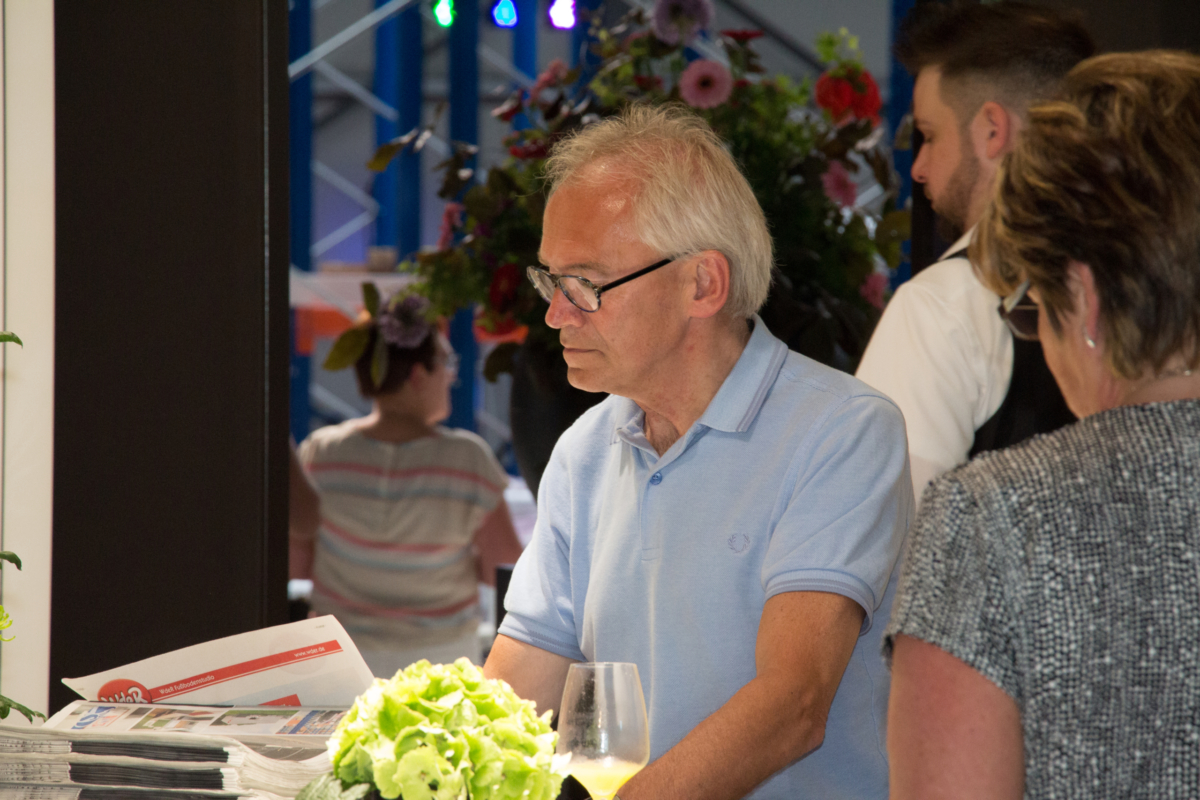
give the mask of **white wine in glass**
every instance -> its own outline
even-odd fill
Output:
[[[648,725],[643,693],[636,665],[632,663],[599,662],[572,664],[569,668],[559,716],[557,754],[567,760],[566,768],[588,791],[594,800],[611,800],[621,786],[648,763],[650,750]]]

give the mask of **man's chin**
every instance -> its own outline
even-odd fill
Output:
[[[579,367],[575,367],[568,365],[567,374],[567,380],[571,386],[582,391],[589,392],[602,392],[606,391],[603,387],[599,376],[596,371]]]

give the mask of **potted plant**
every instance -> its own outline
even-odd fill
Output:
[[[524,278],[524,267],[536,263],[545,200],[544,163],[554,141],[633,102],[684,102],[696,110],[728,145],[761,203],[774,237],[777,266],[770,298],[761,313],[767,326],[793,349],[848,372],[855,368],[886,299],[889,269],[897,266],[909,230],[908,212],[894,207],[898,183],[884,142],[878,87],[862,63],[856,40],[845,31],[820,37],[817,50],[828,68],[815,82],[766,77],[753,44],[758,31],[723,31],[716,39],[729,63],[689,57],[688,44],[711,20],[708,4],[659,0],[651,17],[636,8],[610,29],[592,20],[596,65],[586,81],[558,60],[550,64],[530,89],[517,89],[492,114],[507,121],[522,113],[531,125],[508,136],[509,158],[477,182],[469,164],[477,148],[454,142],[451,157],[439,165],[445,177],[439,195],[447,201],[438,246],[400,265],[420,277],[416,287],[442,315],[474,307],[478,339],[497,343],[485,362],[485,376],[492,380],[503,371],[514,373],[513,440],[522,472],[534,487],[558,433],[597,398],[569,388],[556,332],[544,324],[545,304]],[[430,134],[416,130],[380,148],[370,166],[380,170],[405,147],[420,148]],[[871,210],[858,206],[856,177],[869,173],[881,190]],[[529,433],[546,440],[523,449],[523,417],[530,417]]]

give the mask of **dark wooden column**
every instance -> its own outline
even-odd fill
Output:
[[[56,0],[55,9],[57,233],[53,568],[51,602],[51,711],[74,696],[57,682],[205,640],[286,621],[286,566],[288,361],[287,146],[287,0],[206,0],[194,4],[153,0]]]

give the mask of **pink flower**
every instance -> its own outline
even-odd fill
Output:
[[[871,305],[880,310],[884,308],[885,292],[888,286],[888,279],[886,275],[880,272],[873,272],[864,281],[859,290],[860,295]]]
[[[842,162],[835,160],[821,177],[822,184],[829,199],[842,208],[853,207],[857,199],[857,188]]]
[[[565,63],[560,59],[554,59],[538,77],[530,90],[531,97],[535,102],[543,90],[562,81],[568,73],[569,69]]]
[[[711,109],[727,101],[732,91],[733,81],[731,74],[722,64],[708,60],[695,60],[682,72],[679,85],[680,93],[685,102],[696,108]]]
[[[463,212],[465,211],[465,206],[455,202],[445,204],[437,247],[439,251],[447,250],[453,245],[454,231],[462,225]]]

